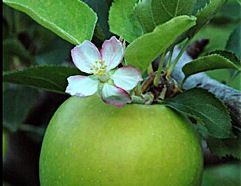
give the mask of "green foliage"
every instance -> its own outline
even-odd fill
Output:
[[[175,17],[182,15],[190,15],[194,7],[195,1],[191,0],[161,0],[163,1],[157,0],[148,0],[144,1],[139,1],[137,5],[135,7],[135,13],[145,32],[150,32],[154,30],[156,26],[157,26],[166,22]]]
[[[191,75],[201,72],[207,71],[210,70],[227,68],[230,69],[240,70],[240,68],[233,63],[228,59],[220,55],[216,54],[211,54],[211,55],[200,57],[196,59],[191,62],[186,64],[182,69],[185,75],[185,79],[186,79]]]
[[[110,31],[113,33],[123,37],[126,41],[131,42],[135,39],[143,34],[143,31],[141,26],[139,22],[134,14],[133,8],[135,4],[139,0],[122,0],[120,1],[114,1],[110,9],[109,14],[109,21]]]
[[[108,14],[109,8],[107,2],[104,0],[97,0],[99,1],[93,0],[81,0],[84,2],[93,9],[93,11],[97,14],[98,18],[97,24],[95,30],[94,35],[102,41],[109,38],[111,35],[111,33],[109,31],[108,18]]]
[[[26,87],[31,87],[61,94],[65,94],[65,89],[67,85],[67,77],[74,75],[85,75],[74,67],[62,66],[70,61],[70,51],[73,46],[81,43],[85,40],[97,41],[99,46],[114,33],[128,42],[124,56],[127,63],[137,67],[144,73],[152,62],[161,55],[171,51],[172,47],[184,39],[210,38],[209,44],[205,49],[204,55],[194,60],[183,67],[183,71],[187,79],[190,75],[200,72],[221,69],[229,69],[229,78],[225,78],[225,82],[234,87],[231,80],[237,77],[241,78],[240,69],[241,47],[240,26],[239,3],[230,0],[226,5],[226,0],[140,0],[115,0],[112,4],[112,0],[77,0],[69,1],[61,0],[57,1],[43,0],[39,1],[29,0],[3,0],[5,4],[29,15],[32,19],[25,15],[10,8],[4,9],[3,30],[3,64],[4,70],[3,81],[26,86],[25,88],[6,83],[3,92],[3,121],[4,127],[13,132],[18,130],[31,108],[36,104],[39,93]],[[186,115],[194,118],[199,122],[198,126],[205,131],[204,137],[211,152],[221,157],[230,156],[241,159],[240,154],[240,138],[234,138],[229,114],[223,103],[212,94],[204,90],[195,88],[184,92],[173,98],[164,100],[164,104]],[[228,75],[220,71],[218,75],[221,79]],[[30,37],[23,40],[19,39],[22,35]],[[237,79],[235,84],[241,89],[240,83]],[[37,25],[36,22],[42,25]]]
[[[226,48],[228,50],[236,54],[241,61],[241,51],[240,53],[241,49],[241,22],[233,31],[230,36],[227,43]]]
[[[13,64],[14,56],[18,56],[21,60],[25,61],[25,63],[29,64],[33,59],[29,52],[20,42],[20,41],[15,38],[10,38],[3,40],[2,47],[3,45],[3,69],[6,70],[12,67],[10,62],[12,62]]]
[[[205,169],[204,169],[202,182],[202,186],[236,186],[240,185],[240,174],[241,166],[240,162],[233,162],[231,163],[227,163],[219,165],[209,167]]]
[[[192,14],[195,15],[196,15],[197,11],[203,8],[208,4],[209,4],[211,0],[196,0],[195,6],[194,6]]]
[[[205,73],[210,76],[212,78],[220,82],[221,83],[223,83],[230,87],[231,87],[237,90],[241,91],[241,83],[240,85],[241,79],[241,73],[237,74],[234,77],[230,72],[230,70],[226,69],[220,69],[222,70],[219,70],[209,71]]]
[[[227,138],[234,137],[232,130],[231,120],[228,112],[226,108],[222,102],[212,94],[206,90],[198,88],[192,88],[194,89],[187,90],[181,94],[171,99],[164,100],[164,104],[182,113],[195,119],[205,126],[207,130],[210,135],[216,138]]]
[[[89,40],[92,38],[97,18],[96,14],[84,3],[77,0],[69,1],[62,0],[54,2],[47,0],[38,1],[32,0],[4,0],[3,2],[10,6],[26,13],[30,16],[36,21],[43,26],[49,29],[64,39],[76,45],[81,43],[85,40]]]
[[[212,153],[220,157],[233,156],[233,157],[241,160],[241,140],[240,138],[222,139],[210,138],[210,137],[206,139],[207,145],[211,152]]]
[[[32,107],[36,104],[38,100],[37,99],[39,95],[38,91],[35,89],[25,88],[17,86],[14,88],[5,90],[3,94],[3,125],[5,129],[7,129],[12,132],[17,131],[18,128],[22,123],[25,119],[29,112]]]
[[[72,50],[73,45],[64,40],[63,40],[59,38],[54,38],[56,39],[52,39],[50,43],[45,47],[37,54],[34,56],[34,60],[37,65],[62,65],[65,61],[66,60],[67,62],[67,56],[69,55],[71,48]]]
[[[196,14],[197,20],[196,26],[189,30],[187,34],[189,38],[192,38],[203,26],[207,24],[220,9],[224,4],[228,0],[210,0],[209,4],[208,4],[197,12]]]
[[[217,50],[213,51],[205,55],[217,54],[222,56],[227,59],[233,63],[238,67],[240,68],[241,66],[241,60],[238,59],[237,55],[236,55],[233,53],[227,50]]]
[[[67,86],[67,79],[69,76],[81,74],[81,72],[74,67],[58,66],[38,66],[34,67],[31,67],[20,70],[8,72],[4,72],[3,75],[3,81],[8,82],[19,84],[36,88],[43,89],[48,91],[55,92],[62,94],[64,94]]]
[[[128,64],[131,65],[138,67],[141,71],[143,74],[147,68],[152,61],[168,49],[179,36],[184,32],[190,28],[195,25],[195,17],[183,16],[178,16],[163,24],[156,27],[154,31],[150,33],[145,34],[142,36],[133,41],[130,45],[128,45],[125,52],[125,56],[124,56]]]

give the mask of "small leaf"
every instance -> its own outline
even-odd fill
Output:
[[[185,91],[181,94],[180,94],[173,98],[164,100],[164,104],[188,116],[192,117],[198,121],[206,127],[210,135],[216,138],[229,138],[234,136],[232,132],[231,118],[224,104],[217,98],[211,93],[206,90],[198,88],[194,88]]]
[[[195,13],[199,12],[197,11],[203,8],[208,4],[210,4],[208,3],[212,0],[196,0],[196,3],[193,9],[193,10],[192,14],[195,15],[197,14]]]
[[[241,60],[241,22],[234,30],[229,37],[226,47],[226,49],[236,54],[239,59]]]
[[[203,8],[199,10],[198,11],[196,15],[197,19],[197,22],[195,26],[189,30],[187,34],[189,38],[192,38],[201,28],[207,24],[220,9],[226,2],[228,0],[210,0],[209,4],[208,4]]]
[[[206,54],[206,56],[213,54],[217,54],[222,56],[230,61],[236,65],[238,66],[236,67],[241,67],[241,60],[239,60],[237,56],[233,53],[227,50],[217,50],[213,51],[209,53]]]
[[[210,152],[220,157],[230,156],[234,156],[232,157],[237,158],[240,160],[241,160],[241,140],[240,138],[222,139],[208,138],[206,139],[207,145],[208,149],[209,147]]]
[[[183,16],[178,16],[163,24],[156,27],[154,31],[150,33],[145,34],[142,36],[133,41],[130,45],[128,45],[125,51],[125,55],[124,56],[129,65],[132,65],[138,67],[141,71],[143,74],[151,62],[168,49],[170,45],[172,45],[175,40],[183,33],[190,28],[195,25],[195,17]]]
[[[85,40],[91,40],[94,30],[97,18],[96,14],[84,3],[78,0],[67,1],[63,0],[54,1],[48,0],[37,1],[35,0],[3,0],[3,2],[10,6],[27,14],[40,24],[45,27],[51,30],[58,35],[71,43],[76,45],[81,43]]]
[[[108,14],[109,8],[106,1],[104,0],[81,0],[84,2],[96,12],[98,17],[98,21],[97,23],[99,26],[98,30],[99,29],[101,29],[103,32],[105,36],[103,37],[108,38],[111,36],[109,31],[108,18]]]
[[[134,6],[137,1],[138,3],[138,0],[123,0],[119,1],[115,0],[112,4],[112,5],[109,12],[109,19],[110,31],[113,33],[123,37],[126,41],[130,43],[131,42],[135,39],[143,34],[143,31],[141,26],[139,22],[134,14]]]
[[[30,110],[34,105],[37,101],[39,94],[37,90],[29,88],[25,88],[17,86],[18,87],[16,87],[12,89],[6,89],[3,93],[3,126],[12,132],[16,131],[20,125],[26,118]]]
[[[228,59],[223,57],[223,56],[216,54],[212,54],[212,55],[201,57],[198,58],[189,63],[186,64],[182,69],[185,75],[185,77],[184,81],[191,75],[201,72],[210,70],[221,69],[227,68],[228,69],[233,69],[240,70],[237,66]]]
[[[146,33],[149,32],[153,31],[155,27],[166,22],[175,17],[182,15],[190,15],[194,7],[195,1],[191,0],[146,0],[144,1],[139,1],[137,5],[135,7],[135,14],[137,17]]]
[[[3,81],[6,82],[14,83],[26,86],[42,89],[53,92],[64,94],[67,86],[67,79],[69,76],[81,74],[83,75],[83,73],[79,71],[76,67],[56,66],[33,66],[35,67],[24,68],[26,69],[16,71],[6,72],[3,73]]]

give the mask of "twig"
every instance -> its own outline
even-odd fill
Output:
[[[200,87],[201,88],[206,89],[210,92],[216,95],[219,99],[223,101],[231,115],[233,125],[240,127],[241,127],[241,91],[239,91],[235,89],[221,83],[211,78],[203,72],[196,74],[189,77],[186,81],[183,86],[184,89],[188,89],[196,87]],[[193,60],[192,59],[187,53],[188,52],[184,52],[179,61],[175,67],[171,75],[178,83],[181,83],[184,78],[184,74],[182,71],[182,67],[186,64]],[[176,46],[174,49],[172,56],[172,62],[176,58],[180,51],[180,48]],[[166,55],[165,60],[167,60],[168,56],[167,57]]]

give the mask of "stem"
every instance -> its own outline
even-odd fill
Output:
[[[139,82],[135,90],[135,95],[137,96],[141,96],[142,92],[141,90],[141,86]]]
[[[40,127],[38,127],[28,124],[22,124],[19,126],[19,130],[27,132],[32,132],[39,135],[43,136],[45,129]]]
[[[158,87],[159,81],[162,71],[164,60],[165,54],[166,56],[166,50],[161,56],[161,57],[158,69],[156,76],[155,75],[154,82],[153,83],[155,87]]]
[[[144,80],[146,81],[142,84],[141,89],[141,93],[147,92],[145,91],[153,85],[153,82],[156,75],[154,74],[156,73],[152,73],[152,75],[151,73],[147,80]]]
[[[173,46],[170,51],[166,65],[165,69],[166,68],[167,70],[170,66],[173,52],[174,48],[174,46]]]
[[[225,83],[228,85],[233,81],[234,81],[235,78],[239,75],[240,71],[238,71],[236,72],[231,75],[230,74],[229,80]]]
[[[130,97],[132,98],[132,102],[136,104],[145,104],[145,100],[139,96],[133,95]]]
[[[175,67],[182,55],[185,51],[191,40],[189,39],[188,39],[180,51],[178,55],[175,59],[170,67],[168,68],[167,73],[167,77],[171,77],[170,76]]]

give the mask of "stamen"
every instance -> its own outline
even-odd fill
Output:
[[[95,64],[97,65],[93,65],[90,69],[90,72],[97,75],[102,76],[107,76],[106,70],[107,66],[108,65],[103,64],[105,63],[105,60],[95,60]]]

